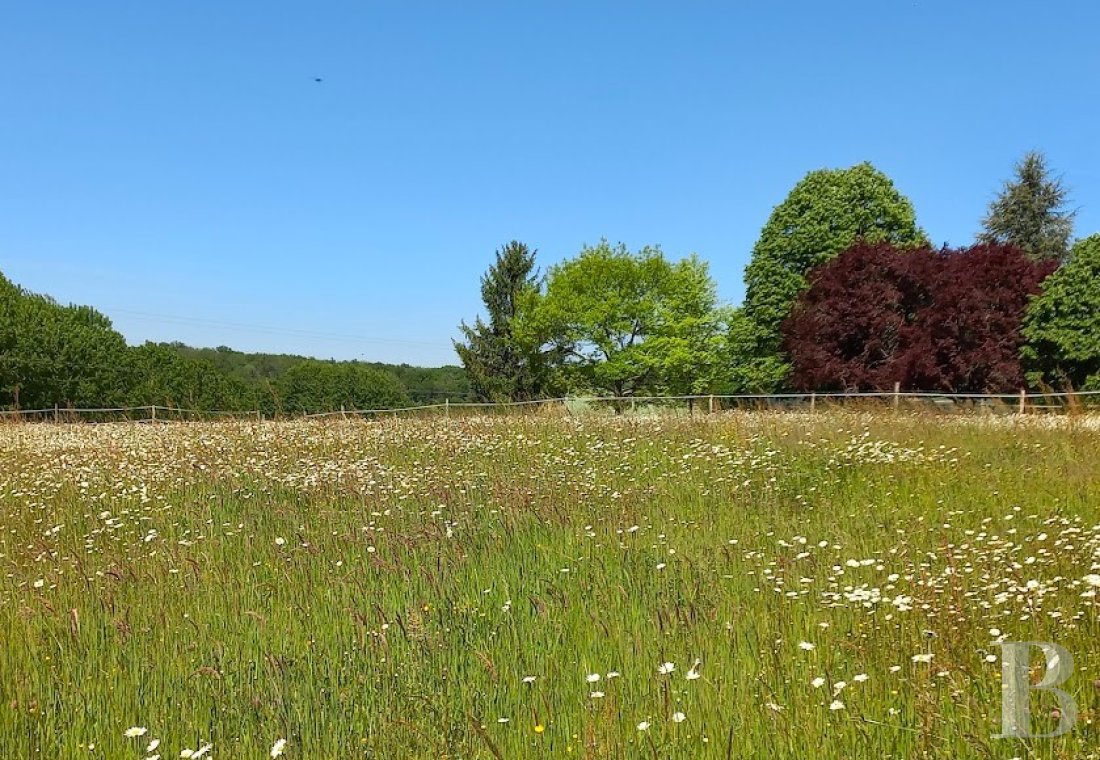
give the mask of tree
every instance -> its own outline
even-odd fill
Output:
[[[475,400],[467,375],[462,367],[451,365],[439,367],[417,367],[405,364],[393,365],[375,362],[369,362],[368,366],[392,373],[403,384],[411,402],[415,404],[430,404],[437,403],[442,399],[458,402]]]
[[[270,414],[281,410],[280,392],[288,398],[292,411],[332,411],[344,407],[403,406],[409,404],[408,384],[422,403],[444,397],[464,399],[469,389],[461,367],[423,368],[377,364],[306,362],[304,357],[241,353],[228,348],[194,349],[178,343],[129,346],[104,315],[86,306],[61,306],[48,297],[27,292],[0,275],[0,407],[40,408],[168,405],[192,409],[242,411],[260,407]],[[291,378],[282,380],[294,368]]]
[[[729,391],[741,393],[769,393],[774,391],[790,372],[788,357],[780,352],[765,348],[771,341],[768,331],[748,315],[743,305],[729,314],[725,353],[728,363]]]
[[[1068,192],[1059,178],[1051,178],[1044,154],[1032,151],[1027,153],[1015,167],[1015,178],[1005,183],[1002,190],[991,204],[983,222],[984,231],[979,235],[979,241],[987,243],[1010,243],[1016,245],[1033,259],[1060,261],[1066,257],[1073,228],[1074,211],[1066,210]]]
[[[220,371],[245,384],[262,403],[265,411],[276,412],[278,407],[273,395],[274,385],[278,378],[293,366],[308,358],[304,356],[284,354],[246,353],[223,346],[215,348],[195,348],[175,341],[166,345],[184,357],[209,362]],[[454,401],[469,401],[474,400],[466,374],[462,367],[452,365],[440,367],[418,367],[405,364],[389,364],[378,362],[363,362],[369,366],[394,374],[403,383],[411,400],[419,404],[433,403],[448,398]]]
[[[487,311],[488,324],[478,317],[472,327],[463,322],[459,325],[466,342],[455,341],[454,345],[478,398],[485,401],[507,401],[532,399],[538,397],[544,378],[545,364],[537,350],[517,339],[514,329],[514,323],[523,307],[538,290],[538,276],[535,270],[535,253],[519,242],[513,241],[496,252],[495,262],[481,279],[481,295]]]
[[[1057,265],[1051,261],[1034,261],[1014,245],[981,244],[956,251],[946,249],[938,254],[945,259],[939,270],[935,301],[922,315],[920,337],[910,350],[908,365],[911,387],[966,392],[1014,392],[1025,384],[1020,356],[1023,339],[1021,328],[1030,299],[1039,292],[1042,282]]]
[[[617,397],[634,396],[647,390],[702,391],[720,368],[720,315],[715,308],[715,288],[704,263],[694,257],[670,265],[658,248],[646,247],[632,255],[623,244],[613,247],[603,240],[597,246],[583,249],[577,257],[549,270],[545,294],[522,323],[523,329],[559,358],[558,368],[570,388],[611,393]]]
[[[784,325],[785,346],[793,360],[793,381],[802,389],[889,390],[896,381],[906,389],[954,392],[1004,392],[1017,390],[1023,382],[1019,354],[1022,341],[1020,329],[1028,303],[1054,265],[1031,260],[1016,247],[1005,245],[979,245],[960,250],[900,250],[888,245],[858,245],[814,272],[811,284]]]
[[[888,243],[860,244],[850,249],[812,273],[810,286],[800,297],[790,317],[783,323],[784,347],[792,361],[791,383],[804,390],[838,391],[891,389],[895,381],[912,387],[904,365],[921,327],[919,320],[934,302],[939,262],[935,253],[927,247],[902,252]]]
[[[18,331],[20,326],[18,322],[18,306],[22,296],[18,288],[0,272],[0,405],[10,405],[17,402],[19,380],[18,367],[16,363]]]
[[[724,335],[730,310],[717,307],[717,287],[709,274],[709,265],[693,255],[672,265],[663,297],[657,303],[656,328],[644,347],[656,360],[659,392],[677,395],[693,395],[711,392],[722,386],[729,373]]]
[[[890,179],[867,162],[845,169],[812,171],[798,183],[785,200],[774,209],[753,250],[746,272],[747,296],[729,339],[738,368],[736,374],[748,391],[771,391],[781,385],[789,369],[786,357],[782,354],[780,326],[807,285],[807,274],[862,239],[868,243],[888,243],[903,249],[925,244],[925,236],[917,226],[911,202],[897,191]]]
[[[188,409],[230,411],[242,411],[255,409],[258,401],[254,392],[247,384],[223,371],[207,360],[185,357],[173,345],[148,342],[130,349],[129,364],[133,379],[130,400],[133,405],[159,405]]]
[[[276,385],[282,411],[290,413],[315,413],[342,409],[357,410],[400,408],[410,403],[404,387],[392,373],[376,369],[357,362],[339,362],[315,360],[305,360],[293,366],[280,377]]]
[[[1076,242],[1067,262],[1044,281],[1041,294],[1031,302],[1024,321],[1023,334],[1026,341],[1021,353],[1031,383],[1079,389],[1100,390],[1100,233]]]
[[[126,345],[124,338],[114,330],[107,318],[89,307],[60,305],[48,297],[26,292],[0,276],[0,405],[33,408],[116,405],[124,402],[127,396]]]

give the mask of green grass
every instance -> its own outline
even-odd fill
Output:
[[[718,414],[689,419],[531,417],[308,423],[0,427],[0,757],[140,757],[153,737],[165,759],[210,742],[210,757],[263,758],[282,737],[288,758],[395,758],[1096,757],[1100,627],[1086,577],[1100,560],[1100,431],[1067,419],[1025,421],[832,412],[825,414]],[[1082,713],[1075,731],[1057,740],[999,740],[1000,668],[992,628],[1011,640],[1056,641],[1075,655],[1077,669],[1067,685]],[[1053,699],[1035,698],[1036,729],[1051,729]],[[911,656],[931,651],[932,664],[914,663]],[[140,739],[123,736],[134,726],[149,729]]]

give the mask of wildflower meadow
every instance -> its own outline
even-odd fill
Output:
[[[590,414],[151,424],[6,424],[0,430],[0,753],[2,758],[756,758],[1099,758],[1100,652],[1096,597],[1100,581],[1100,424],[1086,416],[980,416],[831,412],[729,412],[683,416]],[[1074,655],[1075,673],[1063,686],[1079,706],[1074,730],[1055,739],[1001,739],[1001,647],[1004,641],[1053,641]],[[1059,724],[1054,696],[1035,692],[1031,711],[1037,734]]]

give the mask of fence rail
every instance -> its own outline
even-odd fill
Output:
[[[573,396],[510,402],[445,402],[403,407],[368,409],[345,409],[316,413],[286,413],[271,415],[258,410],[240,411],[195,409],[160,405],[83,408],[57,408],[0,410],[0,420],[49,421],[61,422],[122,420],[148,422],[185,421],[234,418],[254,420],[296,418],[312,419],[360,417],[441,412],[446,415],[464,411],[502,411],[559,406],[572,413],[606,409],[616,413],[669,410],[714,412],[734,409],[815,410],[820,406],[858,405],[862,402],[881,406],[884,402],[896,409],[922,408],[943,411],[974,409],[1003,413],[1050,412],[1072,411],[1076,408],[1100,410],[1100,391],[1032,393],[1027,392],[991,394],[894,390],[870,392],[826,392],[759,394],[706,394],[667,396]]]

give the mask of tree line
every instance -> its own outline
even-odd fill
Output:
[[[1100,234],[1075,241],[1067,191],[1039,153],[1028,153],[991,204],[976,241],[961,247],[934,248],[917,222],[914,207],[887,176],[869,164],[809,172],[771,213],[745,267],[746,297],[737,308],[721,303],[706,261],[694,255],[674,262],[655,246],[633,251],[605,240],[583,248],[576,256],[539,272],[535,252],[516,240],[502,247],[480,282],[485,315],[462,325],[455,348],[463,367],[426,368],[354,361],[344,362],[163,343],[129,346],[104,315],[87,306],[66,306],[17,286],[0,274],[0,408],[74,408],[158,405],[203,410],[260,410],[268,414],[295,414],[468,400],[515,401],[581,393],[618,396],[762,393],[793,390],[926,390],[950,392],[1006,392],[1028,387],[1100,390]]]
[[[326,361],[298,356],[244,353],[226,348],[196,349],[177,343],[151,343],[130,347],[105,316],[89,306],[63,306],[49,297],[25,291],[0,274],[0,408],[14,409],[75,408],[101,408],[156,405],[197,410],[261,411],[268,415],[313,413],[347,409],[391,408],[471,397],[468,383],[460,367],[424,368],[352,361]]]
[[[934,248],[918,224],[913,204],[872,164],[809,172],[771,212],[745,270],[746,298],[738,308],[720,304],[706,262],[695,256],[670,262],[657,246],[634,251],[602,241],[540,274],[535,252],[516,240],[502,247],[480,282],[486,317],[459,326],[463,338],[454,344],[475,395],[485,401],[512,401],[574,393],[628,396],[668,394],[771,393],[783,390],[883,391],[895,388],[949,392],[1012,392],[1021,388],[1100,390],[1100,234],[1073,241],[1074,211],[1068,207],[1068,191],[1037,152],[1026,153],[989,207],[977,239],[967,246]]]

